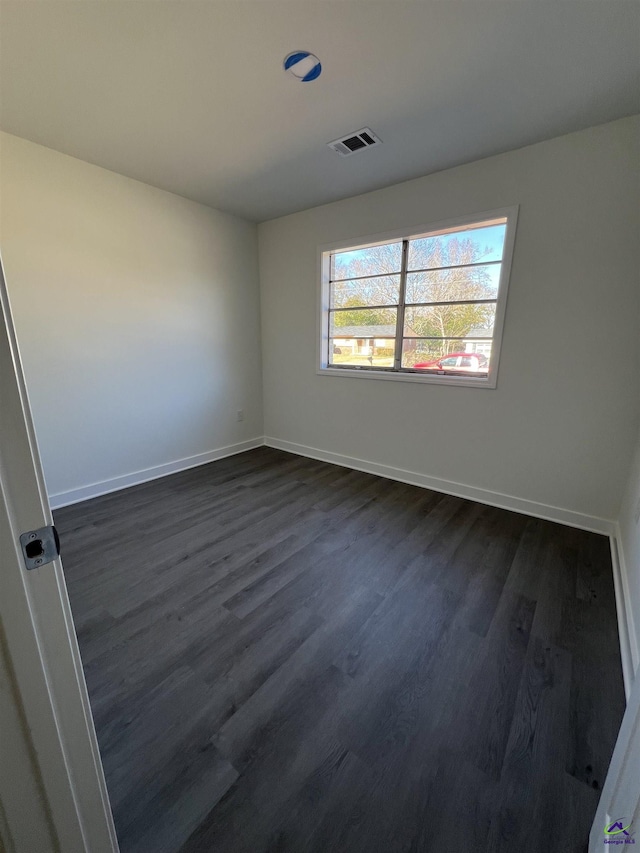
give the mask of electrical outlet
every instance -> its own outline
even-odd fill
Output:
[[[238,410],[237,413],[237,421],[240,422],[244,420],[244,410]]]

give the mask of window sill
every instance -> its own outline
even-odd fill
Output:
[[[424,384],[470,387],[487,390],[496,388],[497,377],[491,376],[485,379],[475,379],[458,376],[431,376],[412,373],[384,371],[372,369],[357,369],[322,367],[315,372],[319,375],[343,377],[342,378],[396,381]]]

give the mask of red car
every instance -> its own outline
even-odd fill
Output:
[[[413,368],[440,374],[453,373],[467,373],[484,375],[488,375],[489,362],[485,355],[478,353],[472,353],[459,352],[453,353],[434,361],[418,363]]]

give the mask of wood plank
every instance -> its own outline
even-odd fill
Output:
[[[267,448],[261,448],[55,512],[70,595],[122,853],[432,853],[447,848],[476,852],[557,849],[582,853],[624,706],[610,559],[607,538]]]

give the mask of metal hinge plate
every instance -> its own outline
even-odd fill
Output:
[[[23,533],[19,536],[26,567],[28,570],[40,568],[56,559],[60,553],[59,536],[54,526],[48,526]]]

